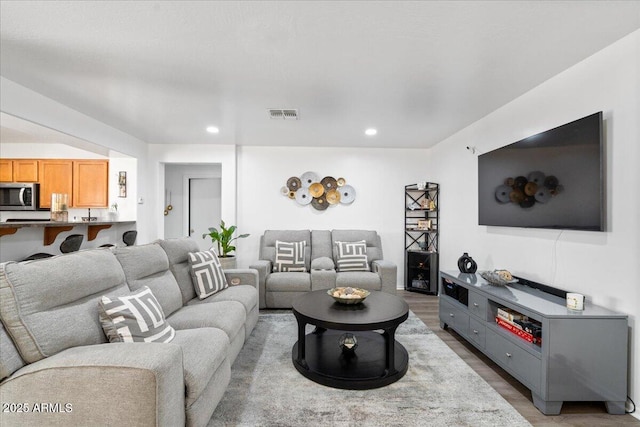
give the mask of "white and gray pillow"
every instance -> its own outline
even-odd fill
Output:
[[[166,343],[171,341],[175,335],[175,329],[166,322],[162,308],[149,288],[145,286],[128,295],[115,297],[102,296],[98,304],[100,321],[103,329],[110,342],[159,342]]]
[[[200,299],[204,299],[228,287],[228,284],[224,273],[217,256],[214,251],[203,251],[188,254],[188,258],[191,269],[191,275],[196,293]]]
[[[277,240],[275,245],[276,251],[275,262],[273,268],[273,272],[306,272],[305,257],[306,241],[292,242],[286,242]]]
[[[370,271],[368,261],[366,240],[351,242],[336,241],[336,263],[338,272],[357,271]]]

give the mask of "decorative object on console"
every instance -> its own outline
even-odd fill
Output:
[[[330,205],[349,204],[355,200],[355,189],[349,185],[346,185],[346,180],[341,177],[337,179],[331,176],[326,176],[321,179],[319,175],[314,172],[309,171],[304,173],[299,177],[290,177],[287,181],[285,186],[281,188],[281,194],[295,200],[298,204],[306,206],[310,204],[315,209],[321,211],[326,210]]]
[[[458,260],[457,264],[460,272],[465,273],[475,273],[477,270],[477,265],[473,258],[469,256],[466,251]]]
[[[584,306],[585,296],[581,294],[577,293],[567,293],[566,300],[566,304],[568,309],[580,311],[584,310]]]
[[[483,271],[479,273],[489,284],[501,286],[505,286],[512,283],[517,283],[518,279],[514,278],[508,270],[496,270],[492,271]]]

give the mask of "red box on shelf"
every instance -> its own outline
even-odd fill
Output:
[[[541,345],[541,339],[535,337],[531,334],[513,325],[500,317],[496,317],[496,322],[499,326],[503,328],[523,339],[529,342],[537,345]]]

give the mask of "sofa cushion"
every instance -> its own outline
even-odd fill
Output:
[[[356,287],[371,290],[381,290],[381,281],[380,277],[377,273],[361,271],[363,272],[349,272],[337,273],[336,278],[336,287]]]
[[[23,359],[28,363],[32,363],[71,347],[103,343],[108,342],[98,319],[97,303],[101,295],[108,294],[116,296],[125,294],[129,292],[124,273],[116,258],[108,248],[98,250],[82,251],[29,262],[8,262],[0,266],[0,316],[7,331]]]
[[[193,283],[196,293],[200,299],[206,298],[228,287],[227,281],[217,256],[213,251],[189,252],[189,263],[191,267],[191,274]]]
[[[267,276],[265,286],[267,292],[274,291],[278,292],[285,291],[311,291],[311,281],[309,273],[293,272],[288,272],[286,273],[272,273]]]
[[[205,389],[210,380],[227,357],[229,350],[229,338],[222,330],[214,328],[200,328],[194,329],[178,330],[172,344],[177,344],[182,348],[185,389],[185,405],[187,409],[195,402]]]
[[[230,341],[233,341],[244,326],[246,319],[246,314],[244,306],[241,303],[233,301],[225,301],[221,302],[214,302],[207,304],[188,305],[182,308],[166,319],[177,330],[189,329],[207,327],[213,327],[223,330],[227,335]]]
[[[306,241],[306,248],[311,247],[311,234],[309,230],[266,230],[261,239],[259,259],[271,261],[273,265],[275,262],[276,250],[275,246],[277,240],[288,242]],[[311,251],[306,250],[305,253],[305,267],[308,271],[310,268]]]
[[[99,302],[99,318],[106,335],[110,342],[159,342],[166,343],[171,341],[175,335],[175,330],[166,322],[164,314],[158,302],[148,287],[144,287],[127,295],[115,297],[103,296]]]
[[[350,242],[336,241],[336,263],[338,272],[357,271],[370,271],[367,256],[367,247],[366,243],[363,239],[362,241]]]
[[[222,292],[217,293],[208,298],[202,300],[197,298],[195,298],[187,303],[190,305],[194,305],[212,302],[229,301],[236,301],[241,303],[244,307],[247,314],[251,312],[255,308],[258,303],[258,291],[254,286],[248,285],[237,285],[235,286],[230,286]]]
[[[166,253],[158,243],[151,244],[116,248],[114,252],[125,273],[126,280],[131,290],[137,290],[145,286],[149,287],[160,304],[167,317],[182,306],[182,294],[174,276],[169,269],[169,262]]]
[[[195,289],[193,284],[190,265],[188,259],[189,252],[196,252],[200,250],[196,241],[192,238],[175,238],[159,240],[157,242],[165,252],[168,258],[170,269],[180,288],[182,295],[182,301],[183,305],[189,301],[196,297]]]
[[[286,242],[277,240],[275,246],[276,255],[275,256],[275,261],[273,265],[273,272],[306,272],[307,270],[305,266],[305,255],[306,243],[305,241],[293,242]]]
[[[0,321],[0,381],[9,376],[19,369],[26,365],[20,356],[13,342]]]

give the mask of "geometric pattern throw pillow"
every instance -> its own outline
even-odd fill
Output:
[[[362,240],[363,241],[351,242],[346,242],[336,241],[336,255],[337,272],[357,271],[370,271],[366,250],[366,241]]]
[[[273,272],[306,272],[307,270],[305,264],[305,255],[306,241],[292,242],[285,242],[276,240],[275,249],[276,247],[276,253],[275,262],[273,268]]]
[[[224,273],[217,256],[214,251],[205,251],[201,252],[189,253],[189,261],[191,268],[191,272],[192,280],[196,293],[200,299],[204,299],[228,287],[228,284]]]
[[[171,341],[175,335],[175,330],[166,321],[162,308],[149,288],[145,286],[128,295],[115,297],[102,296],[99,302],[99,317],[103,329],[110,342],[159,342],[166,343]]]

